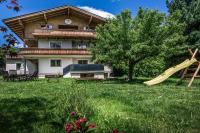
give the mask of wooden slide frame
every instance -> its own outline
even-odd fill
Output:
[[[198,62],[198,66],[195,71],[188,85],[188,87],[191,87],[193,82],[200,70],[200,61],[196,61]],[[190,58],[192,59],[196,57],[198,51],[200,50],[196,49],[194,52],[190,49],[188,49],[188,50],[192,57]],[[185,77],[186,73],[187,74],[189,67],[185,68],[185,69],[181,77],[180,81],[182,81]]]

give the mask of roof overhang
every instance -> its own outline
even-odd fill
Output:
[[[51,9],[41,11],[32,13],[19,16],[6,19],[3,20],[3,21],[16,35],[22,39],[24,39],[24,26],[25,24],[35,22],[41,20],[47,20],[47,19],[62,15],[69,15],[79,16],[86,19],[91,20],[92,17],[92,21],[98,23],[103,23],[107,20],[106,19],[102,17],[87,11],[73,6],[61,6],[63,7],[59,7]]]

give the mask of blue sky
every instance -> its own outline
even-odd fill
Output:
[[[94,9],[102,10],[103,11],[108,12],[115,15],[120,13],[122,10],[126,9],[130,9],[134,17],[137,12],[138,8],[141,7],[160,10],[159,11],[167,13],[167,9],[166,7],[165,0],[18,0],[22,7],[21,11],[17,13],[13,11],[7,9],[5,5],[4,4],[0,5],[0,20],[11,17],[19,15],[33,12],[42,10],[56,7],[64,5],[83,6],[91,7]],[[2,35],[0,35],[0,43],[2,43],[3,42]],[[1,23],[0,21],[0,25],[3,25],[2,21]]]

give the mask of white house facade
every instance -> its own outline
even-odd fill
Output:
[[[103,79],[109,77],[112,70],[108,67],[101,64],[94,64],[91,60],[92,55],[89,50],[90,44],[95,41],[96,37],[95,28],[98,24],[105,24],[105,19],[101,17],[76,7],[68,6],[61,7],[24,15],[12,18],[5,19],[4,22],[12,31],[24,41],[25,47],[21,48],[17,56],[11,56],[7,55],[6,66],[6,70],[9,72],[16,71],[17,74],[31,74],[37,72],[39,78],[44,78],[48,76],[57,75],[62,76],[65,78],[92,78]]]

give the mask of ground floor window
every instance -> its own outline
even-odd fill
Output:
[[[78,64],[88,64],[88,60],[78,60]]]
[[[61,67],[61,60],[51,60],[50,65],[51,63],[51,67]]]

